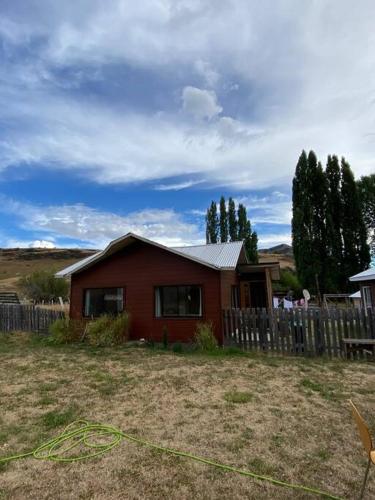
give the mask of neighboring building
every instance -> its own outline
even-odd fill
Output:
[[[348,279],[352,282],[357,282],[360,287],[361,298],[363,307],[367,308],[371,307],[375,307],[375,268],[371,268],[367,270],[353,276]]]
[[[131,233],[111,242],[103,251],[102,251],[60,271],[56,276],[61,277],[71,276],[70,317],[76,319],[97,317],[104,313],[117,313],[126,308],[131,316],[131,339],[145,338],[161,341],[163,328],[167,327],[170,341],[192,341],[197,321],[212,321],[217,339],[222,342],[222,310],[231,307],[272,307],[272,280],[279,279],[279,263],[255,264],[248,264],[243,243],[236,242],[173,248],[169,248]]]
[[[362,307],[361,292],[359,289],[358,291],[354,293],[349,295],[349,299],[351,299],[353,306],[357,308],[361,308]]]

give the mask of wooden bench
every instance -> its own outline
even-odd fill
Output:
[[[365,339],[347,338],[343,338],[342,341],[345,355],[348,360],[351,356],[352,353],[354,357],[357,352],[362,358],[365,353],[370,353],[375,359],[375,339]]]

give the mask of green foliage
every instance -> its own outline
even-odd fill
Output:
[[[337,156],[328,156],[327,167],[324,172],[313,150],[307,156],[304,150],[298,160],[293,181],[293,210],[292,229],[293,249],[298,277],[303,287],[318,294],[325,292],[343,292],[348,286],[348,277],[366,268],[370,261],[369,249],[367,243],[367,231],[362,211],[357,187],[350,167],[343,157],[340,167]]]
[[[254,263],[258,262],[258,255],[257,246],[258,240],[257,233],[252,230],[250,221],[247,216],[246,208],[243,204],[239,204],[237,214],[234,200],[229,197],[228,204],[228,213],[226,209],[225,197],[221,196],[220,203],[220,225],[218,221],[216,204],[213,200],[209,209],[207,209],[206,224],[206,239],[207,243],[216,243],[218,239],[218,226],[220,229],[220,242],[227,242],[229,237],[231,241],[243,241],[247,257],[250,263]]]
[[[241,404],[249,402],[253,399],[253,395],[252,394],[248,392],[231,391],[226,393],[225,392],[224,398],[226,401],[232,403],[237,404]]]
[[[368,233],[370,237],[370,244],[372,255],[375,256],[375,174],[372,174],[368,176],[363,176],[357,183],[361,205],[362,212],[365,224],[366,224]]]
[[[105,314],[87,324],[86,334],[87,340],[90,345],[97,346],[112,346],[124,343],[128,340],[130,322],[129,315],[125,310],[123,313],[115,316]]]
[[[83,321],[78,320],[74,320],[66,318],[61,318],[52,323],[49,328],[52,343],[57,344],[65,344],[79,341],[82,337],[84,331],[85,325]]]
[[[206,220],[206,243],[218,243],[219,227],[219,221],[217,211],[217,207],[216,202],[212,201],[209,209],[207,209]]]
[[[68,298],[69,290],[69,285],[65,279],[55,277],[53,272],[41,270],[43,271],[34,271],[32,274],[21,278],[19,282],[20,286],[25,294],[28,298],[37,302],[55,300],[61,297],[65,300]]]
[[[228,201],[228,229],[230,240],[231,241],[237,241],[238,239],[238,226],[237,222],[236,209],[234,200],[230,197]]]
[[[75,408],[73,406],[62,412],[51,411],[46,413],[42,416],[42,422],[47,429],[52,429],[58,427],[65,426],[72,422],[76,417],[77,413]]]
[[[174,342],[173,348],[173,352],[178,353],[182,353],[183,351],[183,347],[181,343],[179,342],[175,343]]]
[[[166,325],[164,325],[162,331],[162,342],[164,349],[168,349],[169,339],[169,334],[168,329]]]
[[[223,242],[227,242],[228,240],[228,216],[226,208],[226,204],[224,196],[221,196],[220,201],[220,241]]]
[[[349,164],[342,157],[341,166],[342,184],[341,188],[342,204],[342,230],[344,249],[344,256],[343,268],[347,277],[355,274],[367,268],[370,262],[370,251],[367,242],[367,229],[363,218],[359,196],[358,188],[352,171]]]
[[[204,322],[199,322],[196,327],[195,338],[196,343],[199,349],[203,351],[214,351],[218,346],[217,340],[213,332],[213,326],[211,322],[202,323]]]
[[[280,269],[280,279],[277,285],[276,282],[273,287],[275,291],[282,291],[286,293],[291,290],[293,291],[293,296],[298,297],[302,296],[302,288],[297,275],[293,270],[289,269]]]

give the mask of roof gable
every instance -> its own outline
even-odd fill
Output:
[[[65,277],[82,271],[105,259],[136,241],[140,241],[164,250],[216,270],[232,268],[235,268],[240,258],[244,254],[242,242],[237,242],[189,247],[170,248],[132,233],[129,233],[124,236],[112,241],[105,249],[74,264],[56,273],[56,277]],[[203,249],[204,247],[212,247],[205,251]],[[229,248],[224,249],[225,245]]]
[[[366,270],[355,275],[350,277],[349,280],[354,282],[357,281],[370,281],[375,280],[375,267],[374,267]]]

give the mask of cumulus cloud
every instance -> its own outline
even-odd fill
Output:
[[[20,225],[23,229],[51,233],[56,240],[63,238],[81,241],[87,246],[98,248],[104,248],[110,241],[130,232],[135,233],[168,246],[173,246],[203,243],[202,236],[197,225],[185,221],[181,215],[172,210],[146,209],[122,215],[98,210],[82,204],[55,206],[35,206],[2,197],[2,201],[6,200],[0,211],[10,213],[18,216],[20,220]],[[47,243],[41,239],[38,243]]]
[[[199,119],[211,119],[221,113],[223,109],[217,102],[217,97],[214,91],[203,90],[195,87],[188,86],[184,88],[182,93],[183,109],[188,113]]]
[[[53,241],[45,240],[25,240],[11,239],[7,239],[4,245],[5,248],[37,248],[52,249],[57,247]]]
[[[91,180],[98,182],[138,182],[194,174],[201,175],[209,183],[244,189],[290,183],[297,157],[302,148],[314,148],[321,158],[332,152],[345,155],[358,175],[373,172],[375,122],[373,110],[375,95],[371,84],[375,76],[375,37],[372,24],[375,13],[375,2],[364,0],[359,6],[348,0],[328,3],[291,0],[275,3],[270,11],[266,3],[243,0],[224,0],[218,4],[209,0],[145,0],[142,4],[115,0],[109,2],[77,0],[72,8],[67,2],[27,2],[20,10],[18,2],[9,2],[2,8],[0,26],[4,59],[0,79],[0,106],[2,117],[2,134],[0,144],[0,163],[3,171],[21,163],[44,165],[48,168],[78,169]],[[126,109],[75,91],[98,78],[102,69],[112,65],[120,65],[143,70],[145,74],[176,75],[174,96],[182,96],[185,113],[180,112],[180,101],[175,109],[160,109],[160,113]],[[226,100],[223,90],[234,83],[236,100]],[[199,74],[209,88],[215,88],[215,92],[193,86],[206,86],[191,79]],[[27,60],[18,61],[17,54],[28,53]],[[169,94],[165,99],[170,103],[174,98]]]

